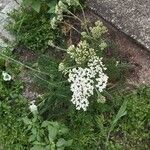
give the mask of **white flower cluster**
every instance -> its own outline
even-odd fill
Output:
[[[107,29],[103,24],[102,22],[98,21],[96,22],[95,23],[95,27],[91,27],[89,28],[94,39],[102,38],[101,37],[102,35],[106,33],[107,33],[108,30]]]
[[[55,11],[56,17],[53,17],[51,21],[51,26],[54,30],[57,26],[57,23],[63,20],[63,13],[68,11],[68,6],[76,6],[80,3],[79,2],[78,0],[62,0],[64,1],[60,0],[59,1],[58,3],[55,7]]]
[[[71,82],[71,91],[73,92],[72,99],[71,98],[72,103],[76,105],[76,109],[79,110],[82,108],[85,112],[86,110],[86,109],[89,104],[88,98],[92,95],[93,95],[93,79],[92,81],[90,77],[90,73],[91,73],[89,68],[86,68],[84,69],[80,67],[79,68],[75,68],[71,70],[69,74],[69,78],[68,81]]]
[[[104,88],[106,88],[108,77],[103,71],[103,70],[107,70],[106,69],[102,62],[102,58],[99,58],[98,56],[94,56],[96,57],[91,58],[88,63],[88,67],[86,68],[82,68],[80,67],[70,70],[69,74],[69,78],[68,80],[71,84],[71,91],[73,92],[72,99],[71,98],[72,103],[76,105],[76,109],[78,110],[82,109],[85,111],[86,111],[89,104],[88,98],[94,94],[94,88],[98,88],[96,89],[100,92],[102,92]]]
[[[91,58],[88,63],[88,68],[89,66],[90,70],[93,74],[96,81],[95,87],[97,88],[99,92],[102,92],[106,87],[108,79],[108,76],[102,71],[107,69],[102,62],[102,58],[97,57],[99,56],[94,56],[96,57]]]

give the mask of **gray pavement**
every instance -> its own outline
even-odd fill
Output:
[[[11,35],[10,34],[9,32],[5,30],[5,27],[8,22],[10,18],[9,19],[8,13],[12,12],[11,11],[19,6],[14,0],[0,0],[0,47],[4,47],[2,46],[6,45],[5,41],[13,41],[14,39],[15,38]]]

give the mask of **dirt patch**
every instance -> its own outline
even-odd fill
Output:
[[[131,77],[127,79],[128,83],[135,85],[148,84],[146,85],[150,84],[150,52],[146,51],[146,50],[139,46],[135,43],[131,41],[125,36],[116,32],[112,31],[111,34],[115,34],[115,36],[114,40],[117,45],[117,47],[122,54],[128,57],[129,61],[134,67],[133,73],[129,76]]]

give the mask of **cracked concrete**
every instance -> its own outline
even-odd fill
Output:
[[[87,4],[90,9],[91,9],[97,14],[104,18],[105,20],[110,22],[115,26],[121,31],[128,35],[134,39],[150,51],[150,0],[87,0]]]

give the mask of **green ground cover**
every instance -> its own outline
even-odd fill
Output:
[[[84,5],[83,1],[71,0],[63,0],[58,2],[57,0],[45,1],[33,1],[24,0],[20,8],[9,15],[13,19],[6,28],[17,37],[14,45],[7,48],[3,48],[0,54],[0,124],[0,149],[5,150],[92,150],[144,150],[149,149],[149,134],[150,86],[143,86],[136,88],[128,88],[125,82],[125,78],[130,72],[130,64],[126,61],[121,59],[112,48],[111,39],[107,38],[107,29],[102,22],[98,21],[91,26],[84,16]],[[23,94],[24,89],[28,86],[25,80],[21,79],[24,73],[29,77],[33,85],[32,89],[38,86],[39,96],[32,100],[27,98]],[[25,61],[20,59],[20,45],[27,51],[33,52],[36,56],[32,62]],[[83,15],[82,19],[75,15],[78,11]],[[79,27],[74,27],[74,22],[79,22]],[[111,56],[107,55],[111,47],[112,49]],[[78,40],[72,40],[76,34]],[[14,51],[11,51],[12,47],[16,47]]]

